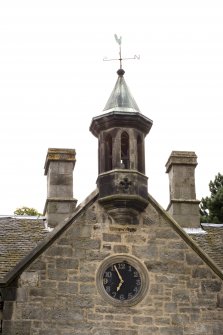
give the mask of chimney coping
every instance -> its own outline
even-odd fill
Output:
[[[50,162],[54,161],[67,162],[72,162],[73,164],[73,168],[74,168],[76,161],[76,153],[75,149],[57,148],[49,148],[47,154],[44,167],[44,175],[47,175]]]
[[[166,166],[166,173],[168,173],[173,165],[188,165],[197,166],[197,155],[194,153],[196,152],[188,151],[172,151],[172,152],[165,166]]]

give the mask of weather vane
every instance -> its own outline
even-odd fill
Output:
[[[119,47],[119,57],[118,59],[114,58],[109,59],[106,57],[104,57],[103,61],[108,61],[119,60],[120,62],[120,69],[122,69],[122,60],[138,59],[138,60],[140,59],[140,55],[134,55],[134,57],[128,58],[122,58],[122,52],[121,54],[122,50],[121,48],[122,44],[122,39],[121,35],[119,38],[116,34],[114,36],[117,43],[118,43]]]

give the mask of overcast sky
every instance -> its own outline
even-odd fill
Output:
[[[198,157],[198,165],[196,169],[196,187],[198,199],[209,194],[208,183],[218,172],[222,173],[223,159],[222,147],[223,139],[222,122],[223,100],[223,1],[176,0],[110,1],[89,0],[73,1],[59,0],[20,1],[0,0],[0,9],[0,188],[1,196],[0,215],[12,214],[17,207],[26,206],[33,207],[42,213],[46,198],[46,179],[43,168],[48,148],[76,148],[77,160],[74,172],[74,196],[80,202],[95,189],[97,176],[97,139],[88,131],[92,117],[101,114],[117,79],[118,62],[102,62],[105,56],[112,58],[118,57],[118,46],[114,38],[115,33],[123,38],[122,48],[124,57],[140,56],[140,60],[130,60],[123,62],[126,82],[142,113],[153,120],[153,126],[146,139],[146,173],[149,178],[148,187],[151,194],[165,209],[169,201],[169,193],[168,176],[165,172],[165,164],[172,150],[182,150],[195,151]]]

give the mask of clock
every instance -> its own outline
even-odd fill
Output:
[[[137,260],[133,257],[128,255],[117,255],[108,258],[103,262],[99,268],[97,275],[97,279],[98,289],[101,294],[106,300],[114,305],[118,305],[129,306],[133,305],[139,302],[143,298],[148,287],[148,279],[147,270],[141,262]]]

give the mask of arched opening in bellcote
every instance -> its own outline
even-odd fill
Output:
[[[144,144],[141,136],[139,134],[137,137],[137,168],[139,172],[144,173],[145,173],[145,169],[144,156],[144,148],[143,144]]]
[[[105,139],[105,171],[113,170],[112,169],[112,156],[113,152],[112,143],[112,138],[110,134],[108,134]]]
[[[130,165],[129,154],[129,136],[127,132],[125,130],[121,135],[121,158],[120,167],[124,169],[129,169]]]
[[[119,129],[113,129],[111,133],[104,135],[104,141],[101,141],[101,148],[100,153],[101,160],[100,158],[101,164],[100,173],[110,171],[114,169],[133,169],[145,174],[144,144],[144,140],[143,135],[131,130],[131,135],[127,130]],[[130,155],[131,151],[133,153]]]
[[[104,141],[104,153],[102,150],[102,162],[104,159],[104,172],[106,172],[115,169],[129,169],[130,167],[130,137],[127,131],[118,130],[118,128],[115,132],[113,128],[113,130],[111,133],[106,135]]]

